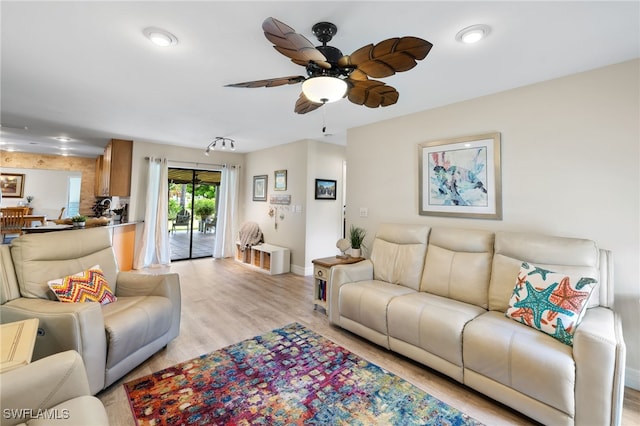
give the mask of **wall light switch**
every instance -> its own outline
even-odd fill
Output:
[[[360,217],[368,217],[368,208],[364,207],[360,207]]]

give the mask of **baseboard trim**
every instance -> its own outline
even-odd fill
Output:
[[[313,273],[313,267],[309,272],[306,268],[296,265],[291,265],[291,272],[297,275],[303,275],[301,276],[312,275]]]
[[[636,390],[640,390],[640,370],[635,369],[627,367],[625,371],[625,386]]]

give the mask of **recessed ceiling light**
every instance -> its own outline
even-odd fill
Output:
[[[143,30],[143,34],[153,43],[158,46],[165,47],[177,44],[178,42],[177,38],[172,34],[165,30],[159,28],[153,27],[148,27]]]
[[[470,44],[475,43],[486,37],[490,33],[491,29],[488,25],[479,24],[467,27],[463,29],[456,34],[456,40],[466,44]]]
[[[55,139],[61,142],[67,142],[71,141],[71,139],[67,137],[55,137]]]

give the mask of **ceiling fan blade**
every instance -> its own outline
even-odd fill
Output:
[[[310,62],[314,62],[325,69],[331,67],[326,58],[310,41],[300,34],[296,33],[294,29],[272,17],[269,17],[263,22],[262,27],[266,38],[274,44],[274,48],[282,54],[288,57],[295,63],[299,65],[305,66]]]
[[[302,76],[287,76],[289,77],[284,77],[269,79],[245,82],[225,85],[225,87],[237,87],[248,88],[269,87],[273,87],[285,85],[290,84],[296,84],[301,82],[305,80],[306,78]]]
[[[317,103],[310,101],[302,92],[295,104],[294,112],[300,114],[304,114],[315,110],[324,105],[321,103]]]
[[[404,37],[400,38],[393,38],[385,40],[375,45],[370,44],[359,49],[350,55],[341,57],[338,62],[338,66],[343,67],[351,67],[355,66],[358,70],[373,78],[381,78],[391,76],[397,72],[401,72],[409,70],[416,66],[418,61],[424,59],[432,48],[432,43],[416,37]]]
[[[349,100],[353,103],[366,106],[370,108],[384,107],[395,104],[399,98],[399,94],[395,88],[379,81],[373,80],[354,80],[349,77],[348,82],[350,87],[347,95]]]

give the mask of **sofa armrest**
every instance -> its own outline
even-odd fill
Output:
[[[27,298],[22,297],[9,301],[0,307],[0,314],[3,322],[10,322],[33,318],[39,318],[39,331],[34,350],[33,360],[37,360],[53,354],[69,350],[76,350],[81,356],[85,365],[92,395],[104,388],[104,372],[106,361],[107,346],[104,322],[101,305],[97,303],[65,303],[43,299]]]
[[[341,286],[347,283],[373,279],[373,263],[368,259],[361,262],[345,265],[337,265],[331,269],[330,286],[328,290],[328,314],[330,323],[339,325],[340,312],[339,311],[339,295]]]
[[[132,272],[119,272],[116,283],[116,296],[128,297],[131,296],[162,296],[168,298],[172,304],[172,325],[169,334],[170,339],[177,337],[179,333],[181,310],[181,293],[179,275],[175,273],[159,274],[155,275]]]
[[[621,420],[624,386],[624,374],[626,354],[626,348],[622,334],[622,328],[619,316],[610,309],[603,307],[589,308],[574,335],[573,352],[576,368],[576,409],[575,424],[586,424],[619,425]]]
[[[76,351],[65,351],[50,356],[16,369],[11,370],[1,374],[2,388],[0,395],[3,412],[2,425],[12,425],[27,421],[30,416],[36,416],[40,410],[45,410],[80,396],[91,395],[82,358]],[[71,416],[71,413],[55,412],[59,416]]]

